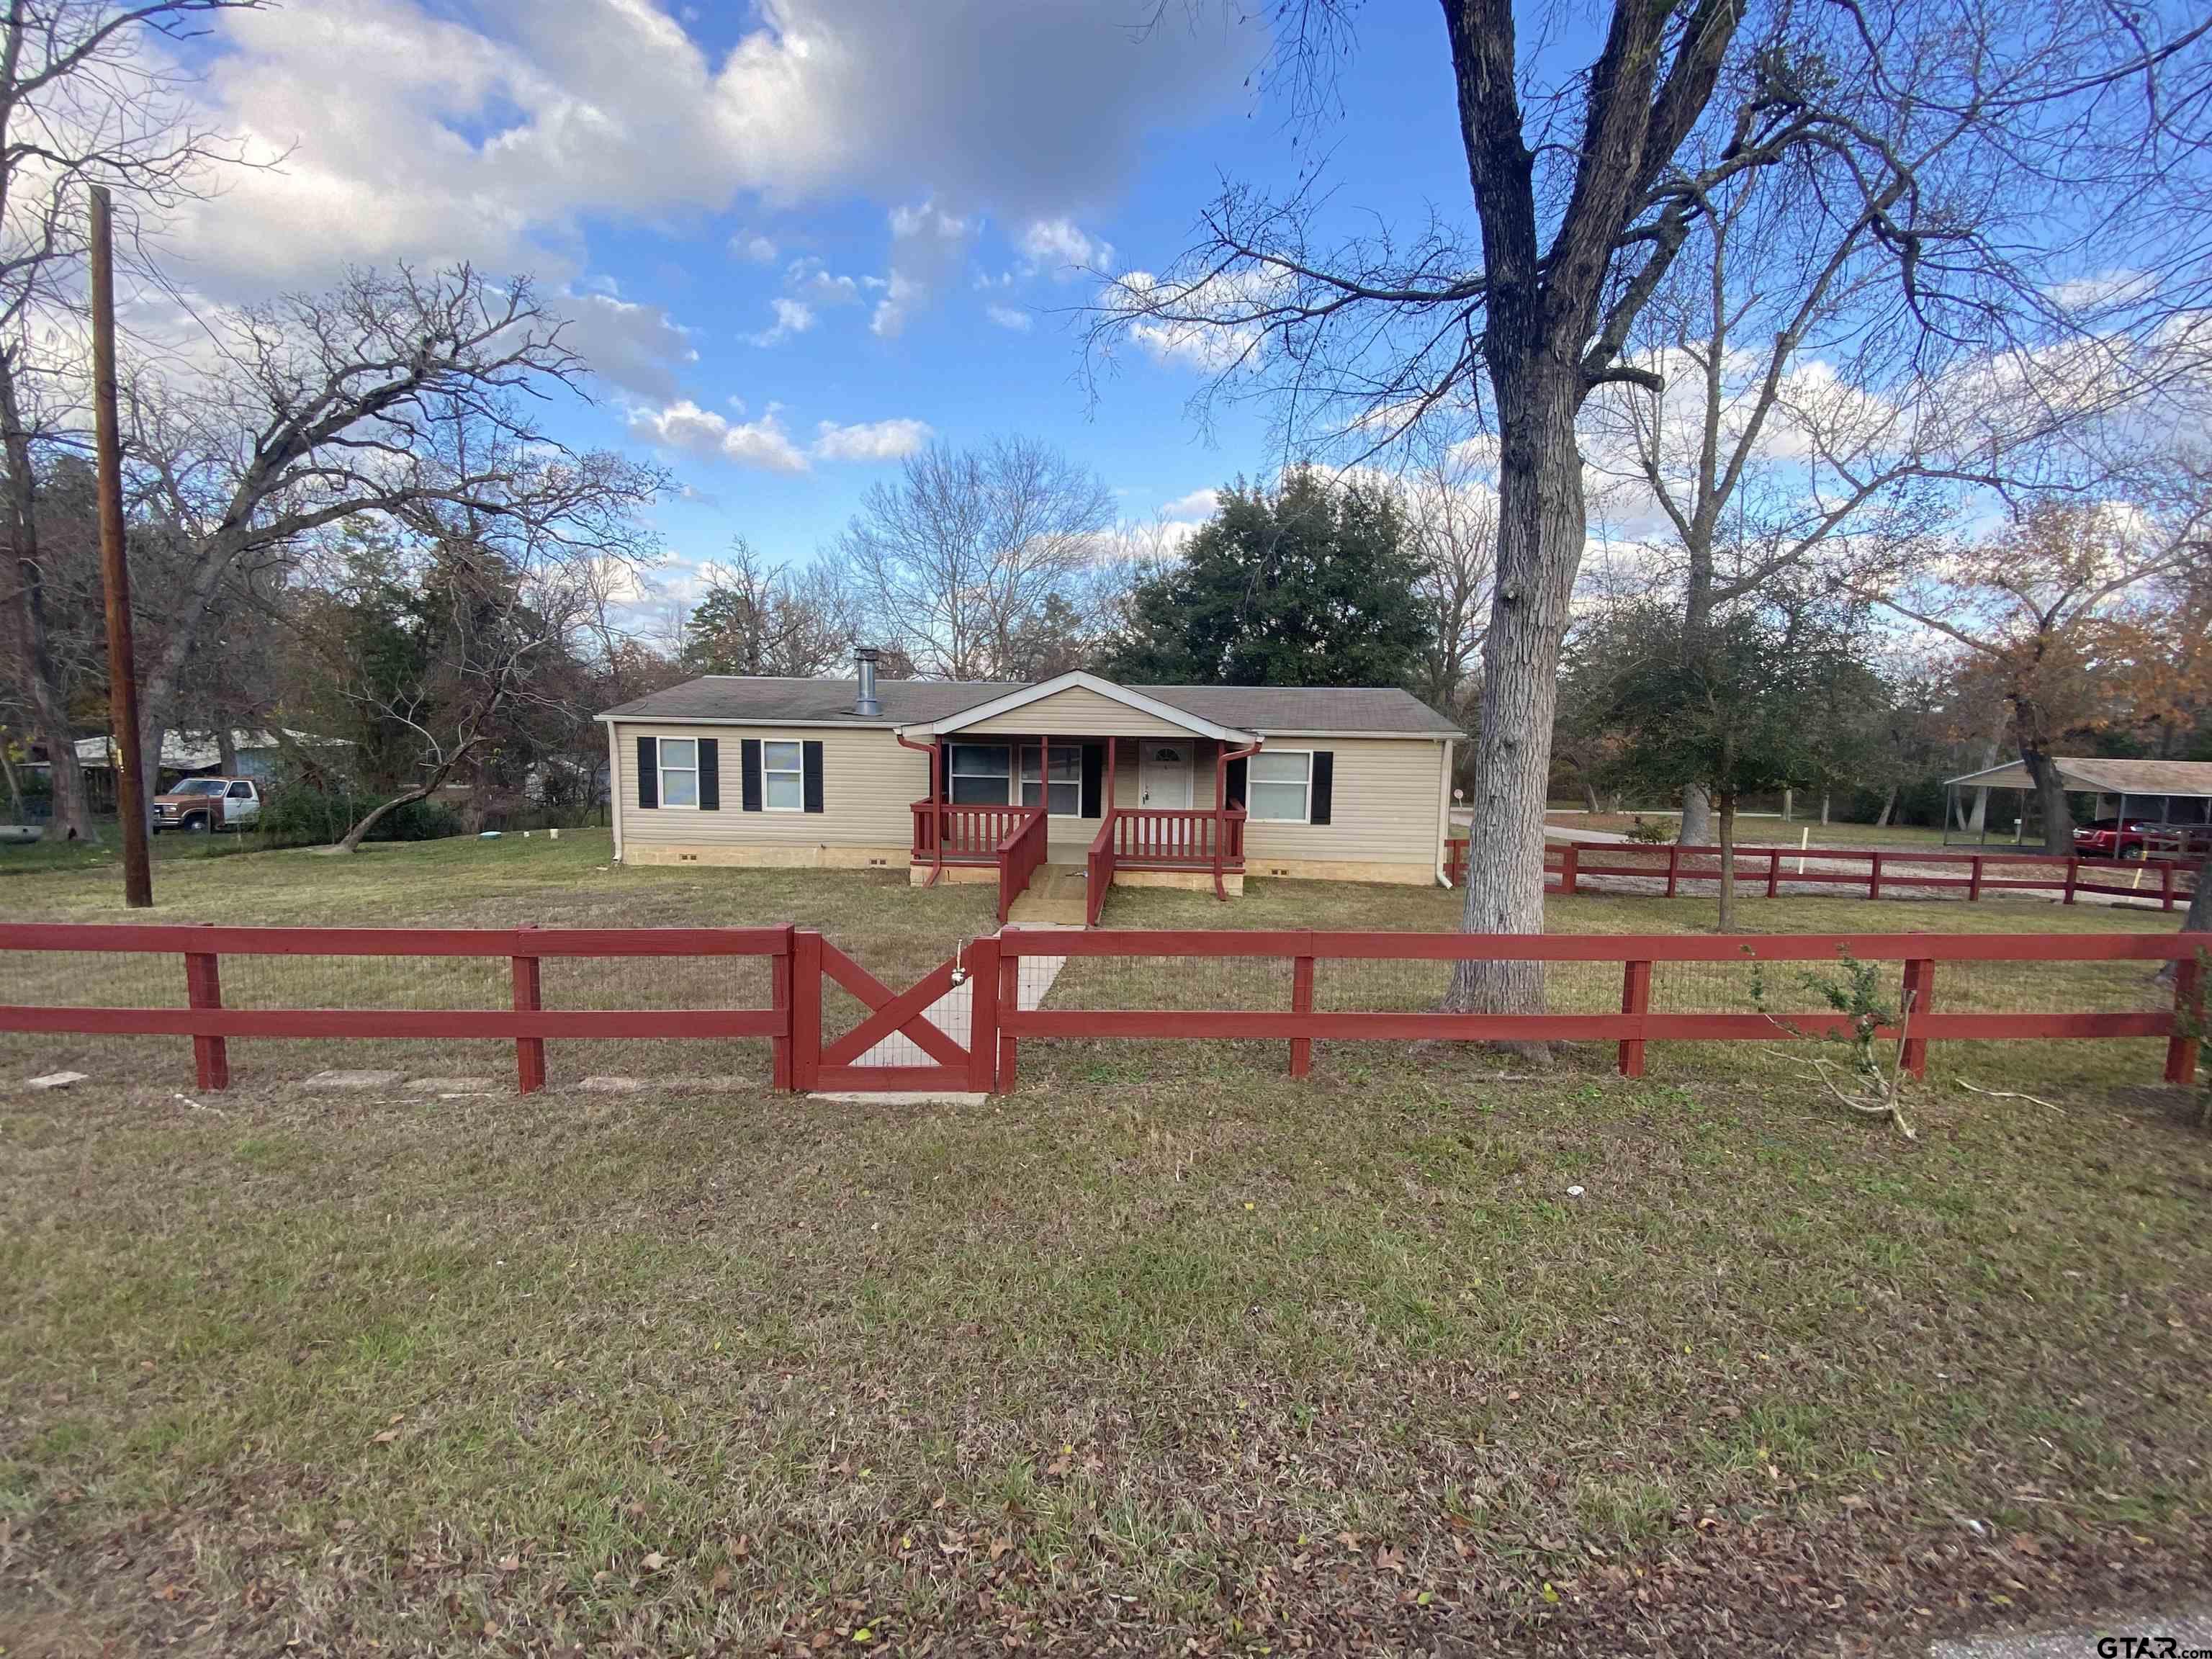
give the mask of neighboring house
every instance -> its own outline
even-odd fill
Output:
[[[626,863],[911,869],[914,882],[995,878],[1020,886],[1037,864],[1088,865],[1097,884],[1165,884],[1241,892],[1243,874],[1424,884],[1442,882],[1455,726],[1400,689],[1122,685],[1079,672],[1034,684],[876,681],[872,653],[862,653],[855,680],[708,677],[650,695],[600,714],[608,729],[617,857]]]

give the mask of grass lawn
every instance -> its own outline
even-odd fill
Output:
[[[303,1094],[295,1044],[234,1043],[234,1090],[195,1097],[181,1041],[132,1049],[0,1036],[0,1079],[73,1059],[95,1079],[64,1094],[0,1093],[0,1633],[6,1651],[590,1652],[1522,1650],[1921,1652],[1929,1634],[2132,1601],[2199,1583],[2212,1539],[2212,1146],[2145,1042],[1945,1048],[1911,1106],[1917,1140],[1830,1109],[1754,1046],[1656,1048],[1652,1079],[1625,1083],[1595,1048],[1536,1065],[1474,1051],[1326,1045],[1310,1085],[1285,1079],[1280,1045],[1025,1044],[1021,1093],[981,1108],[809,1103],[664,1068],[637,1094],[587,1094],[558,1043],[555,1088],[536,1097]],[[989,921],[990,888],[917,892],[872,875],[607,869],[604,835],[183,861],[156,872],[161,919],[483,923],[816,922],[896,985]],[[1453,894],[1256,881],[1243,902],[1117,891],[1119,925],[1449,927]],[[1789,928],[2166,929],[2172,918],[2028,902],[1872,905],[1838,897],[1751,906],[1753,925]],[[61,871],[0,884],[7,918],[121,919],[112,872]],[[1590,896],[1551,907],[1556,929],[1664,932],[1710,926],[1712,901]],[[2051,1103],[1996,1102],[1956,1088],[1959,1074]],[[483,1044],[459,1066],[505,1076],[505,1051]]]
[[[1943,832],[1938,828],[1908,825],[1887,826],[1838,822],[1825,824],[1799,817],[1784,823],[1778,816],[1739,817],[1737,836],[1740,846],[1796,845],[1808,830],[1812,847],[1844,848],[1866,847],[1911,851],[1941,849],[1944,845]],[[1554,811],[1547,814],[1549,827],[1570,832],[1580,830],[1626,833],[1638,816],[1631,813],[1598,815]],[[1988,845],[1989,852],[2041,851],[2036,844],[2016,849],[2010,840],[1992,837]],[[1653,812],[1642,815],[1649,822],[1665,824],[1672,833],[1678,814]]]

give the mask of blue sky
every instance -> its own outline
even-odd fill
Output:
[[[327,281],[346,264],[470,258],[495,270],[529,270],[577,317],[577,341],[604,369],[593,408],[558,410],[552,424],[566,441],[657,455],[684,488],[659,514],[670,549],[686,562],[716,556],[740,532],[772,559],[805,562],[924,432],[961,446],[1012,431],[1046,436],[1100,471],[1134,521],[1227,479],[1276,465],[1260,410],[1221,410],[1209,435],[1186,407],[1202,374],[1129,346],[1091,398],[1074,311],[1097,291],[1066,261],[1158,270],[1184,246],[1194,217],[1224,176],[1282,188],[1319,151],[1342,213],[1462,215],[1467,198],[1441,21],[1431,7],[1367,8],[1336,118],[1299,129],[1264,88],[1267,36],[1218,0],[1170,0],[1150,29],[1151,0],[782,0],[676,9],[648,0],[295,0],[282,10],[229,20],[216,40],[204,95],[211,118],[286,160],[191,211],[173,238],[184,285],[230,302]]]

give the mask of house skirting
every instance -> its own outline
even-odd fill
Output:
[[[1133,869],[1124,866],[1115,870],[1112,882],[1118,887],[1146,887],[1212,892],[1214,884],[1211,871],[1158,870]],[[946,865],[939,884],[995,884],[999,878],[995,866]],[[1243,874],[1225,872],[1222,879],[1226,892],[1232,896],[1242,895]],[[910,885],[921,887],[929,881],[930,866],[918,862],[910,868]]]
[[[1210,871],[1156,870],[1121,867],[1115,872],[1114,885],[1126,887],[1143,887],[1212,892],[1214,878]],[[1242,896],[1244,877],[1242,872],[1224,872],[1222,878],[1224,890],[1231,896]]]
[[[996,865],[962,865],[946,864],[937,884],[995,884],[1000,878]],[[916,862],[910,866],[910,886],[919,887],[929,884],[932,866],[926,863]]]
[[[841,869],[895,868],[906,864],[910,854],[905,847],[680,844],[631,845],[623,848],[623,863],[636,866],[696,865],[708,866],[779,869],[809,868]]]
[[[1437,883],[1437,872],[1431,866],[1397,862],[1273,859],[1252,856],[1248,847],[1245,865],[1246,874],[1256,877],[1432,886]]]

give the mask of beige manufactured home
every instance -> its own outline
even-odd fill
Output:
[[[1080,672],[1034,684],[877,681],[872,653],[863,653],[852,680],[705,677],[601,714],[609,736],[617,858],[629,863],[908,869],[915,883],[991,878],[1018,887],[1045,865],[1083,867],[1102,901],[1104,884],[1178,884],[1239,893],[1244,875],[1420,884],[1442,882],[1455,726],[1400,689],[1122,685]]]

